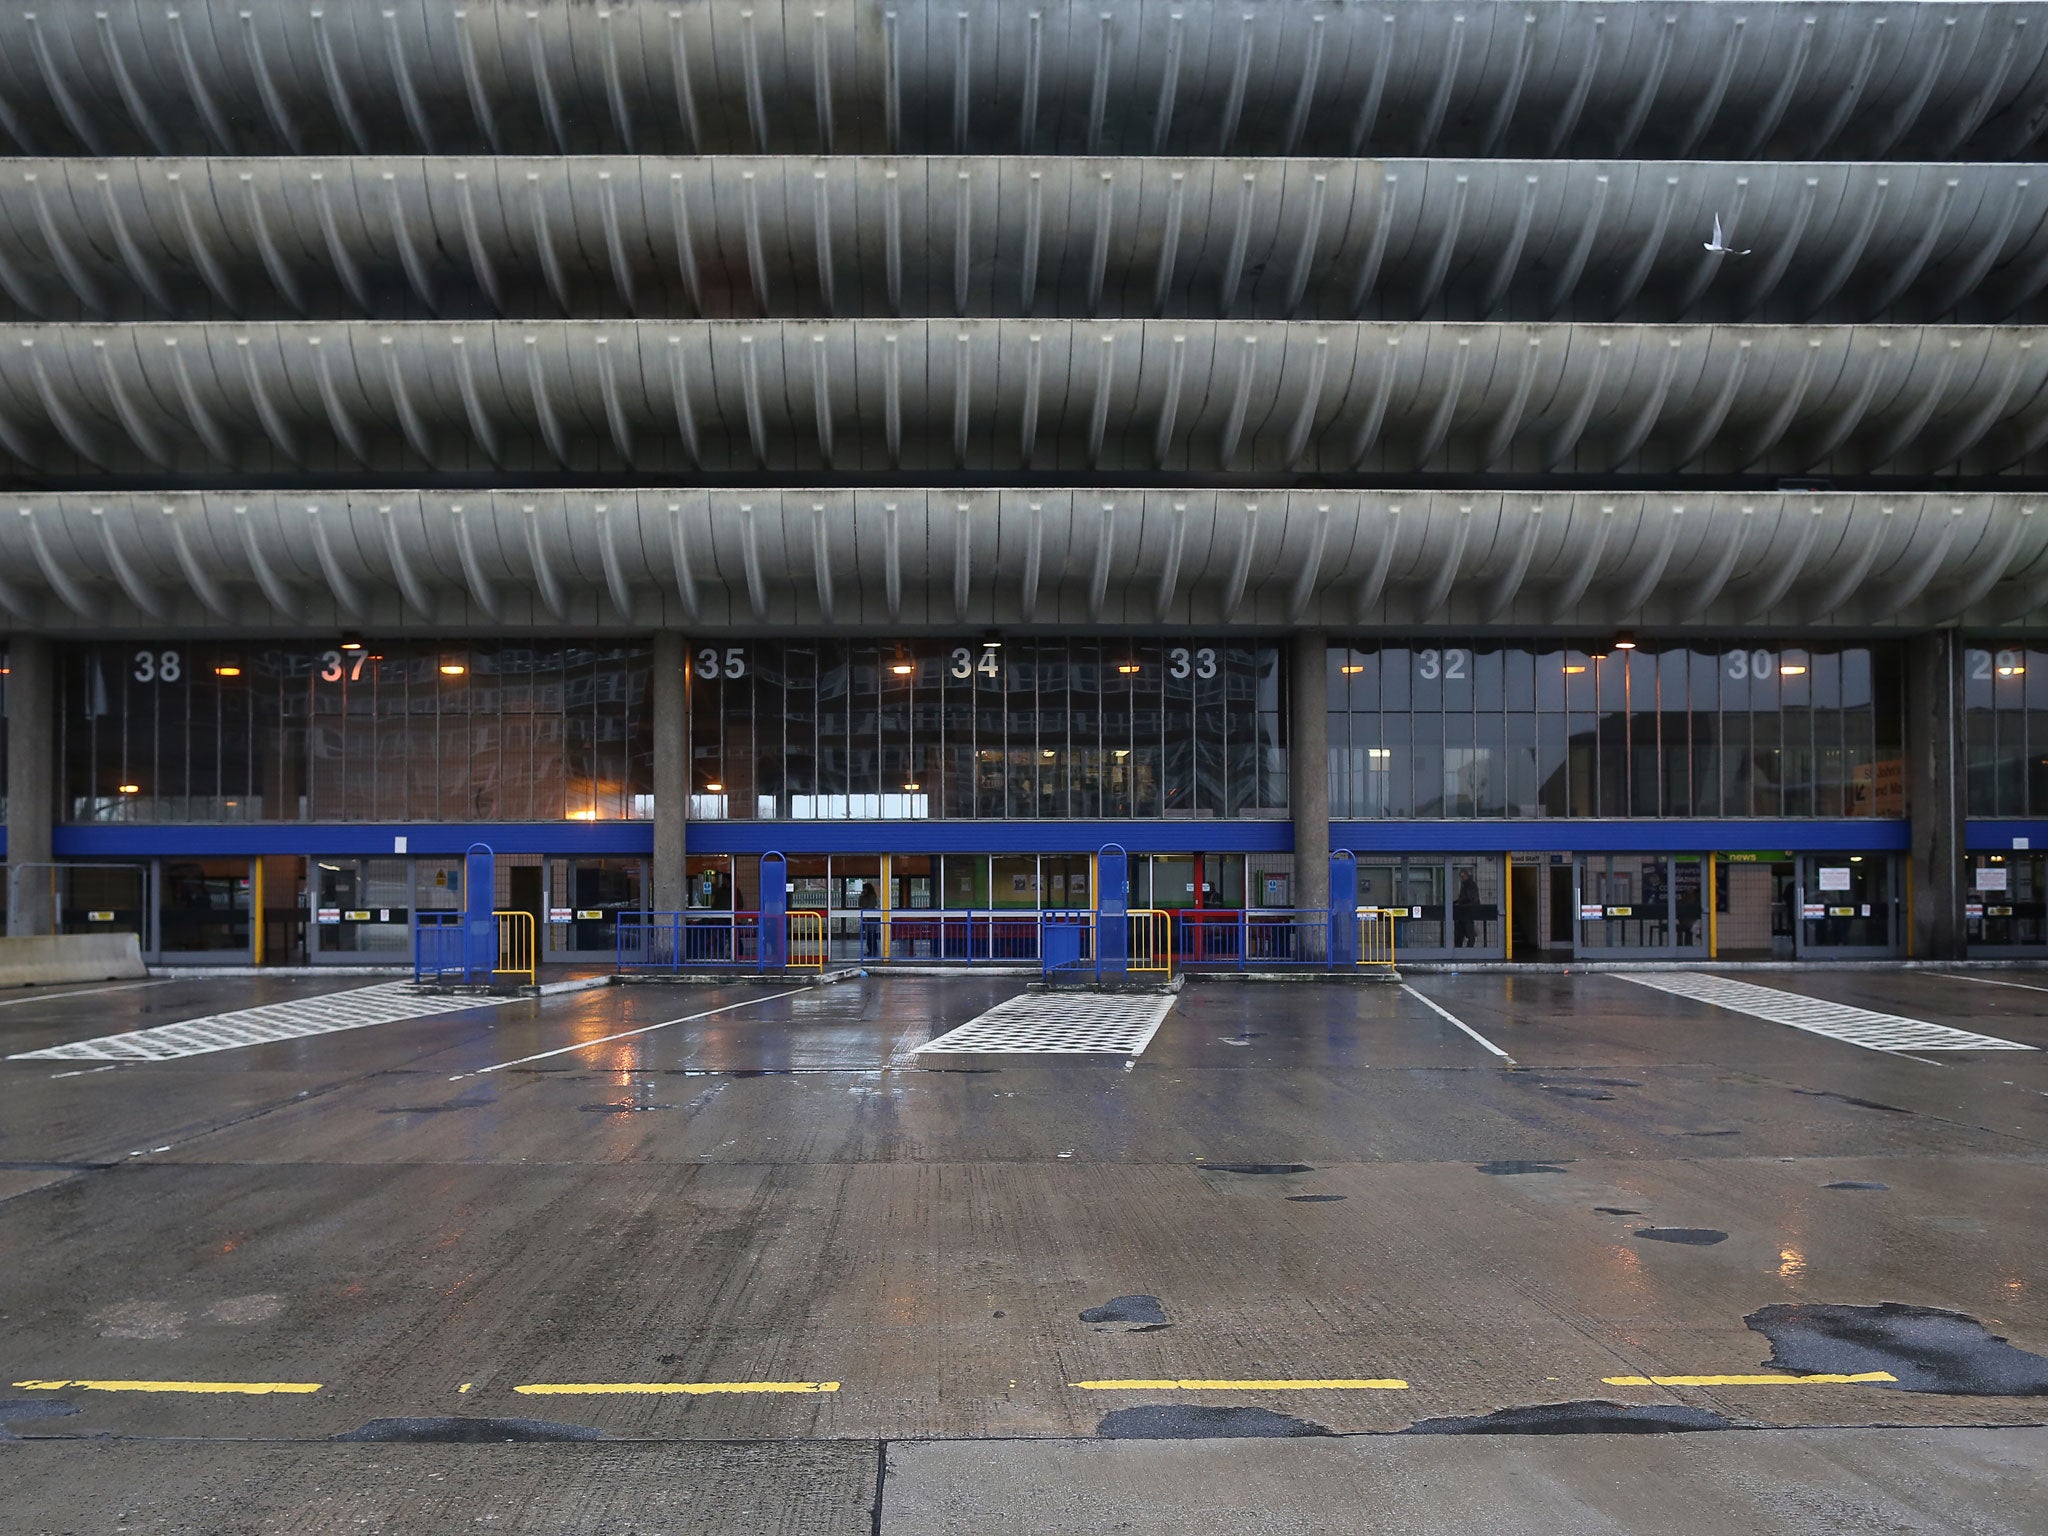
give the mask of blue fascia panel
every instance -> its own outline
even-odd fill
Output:
[[[2023,843],[2031,850],[2048,850],[2048,821],[1973,821],[1966,822],[1965,851],[2009,852]]]
[[[321,824],[139,825],[85,824],[61,825],[53,831],[54,854],[58,859],[187,856],[290,855],[391,855],[398,851],[397,838],[405,838],[404,851],[410,855],[461,855],[473,842],[487,843],[495,852],[591,856],[649,854],[653,846],[652,823],[647,821],[449,824]]]
[[[1549,852],[1606,853],[1664,852],[1671,853],[1782,849],[1797,852],[1888,852],[1908,849],[1911,829],[1905,820],[1868,818],[1844,820],[1506,820],[1333,822],[1330,833],[1331,848],[1348,848],[1361,857],[1374,853]]]
[[[1116,842],[1132,852],[1286,852],[1292,849],[1292,824],[1285,820],[993,821],[711,821],[690,823],[686,842],[691,853],[753,855],[773,850],[789,853],[1082,853]],[[486,842],[498,852],[596,856],[652,854],[653,830],[649,821],[401,824],[60,825],[53,834],[58,859],[233,855],[391,855],[402,836],[409,855],[459,855],[473,842]],[[1898,819],[1801,820],[1561,820],[1356,821],[1332,823],[1331,846],[1359,852],[1697,852],[1780,848],[1803,852],[1893,852],[1909,847],[1910,824]],[[2048,849],[2048,822],[1971,822],[1968,848],[2006,851],[2018,835]]]

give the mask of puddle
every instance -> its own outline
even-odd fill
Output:
[[[80,1412],[78,1407],[62,1398],[0,1400],[0,1442],[21,1439],[9,1431],[12,1422],[73,1416]]]
[[[1204,1163],[1197,1165],[1201,1171],[1251,1175],[1284,1175],[1305,1173],[1315,1171],[1312,1166],[1298,1163],[1276,1164],[1249,1163],[1239,1164],[1216,1163]]]
[[[353,1430],[331,1436],[332,1441],[357,1443],[486,1444],[517,1442],[601,1441],[610,1438],[604,1432],[587,1426],[519,1418],[472,1417],[399,1417],[374,1419]]]
[[[1883,1182],[1871,1181],[1844,1180],[1827,1183],[1823,1187],[1827,1189],[1859,1191],[1886,1191],[1891,1187]]]
[[[416,1115],[435,1114],[487,1106],[495,1102],[492,1098],[478,1097],[474,1098],[460,1098],[436,1104],[379,1108],[376,1113],[390,1115]]]
[[[1884,1370],[1897,1378],[1896,1391],[1993,1396],[2048,1396],[2048,1359],[2013,1346],[1968,1315],[1952,1311],[1888,1302],[1871,1307],[1820,1303],[1770,1305],[1748,1315],[1746,1324],[1769,1339],[1775,1351],[1766,1366],[1793,1372],[1858,1373]]]
[[[1153,1331],[1170,1325],[1159,1297],[1148,1295],[1123,1295],[1112,1298],[1108,1303],[1081,1311],[1078,1315],[1081,1321],[1094,1325],[1122,1327],[1134,1332],[1140,1329]]]
[[[1398,1433],[1410,1435],[1540,1435],[1684,1433],[1734,1428],[1735,1424],[1720,1415],[1704,1409],[1674,1405],[1626,1405],[1610,1401],[1594,1400],[1509,1408],[1482,1416],[1433,1418],[1421,1421]]]
[[[1542,1088],[1568,1098],[1595,1101],[1613,1101],[1616,1097],[1615,1093],[1591,1085],[1571,1084],[1540,1084]]]
[[[1488,1175],[1505,1176],[1532,1174],[1560,1174],[1566,1172],[1566,1168],[1560,1163],[1514,1159],[1507,1159],[1488,1162],[1475,1165],[1477,1171]]]
[[[1523,1083],[1570,1098],[1595,1101],[1611,1101],[1617,1096],[1607,1090],[1614,1088],[1639,1088],[1644,1085],[1638,1080],[1606,1077],[1548,1077],[1536,1074],[1519,1073],[1510,1075],[1510,1080]]]
[[[1633,1235],[1643,1239],[1689,1246],[1710,1246],[1725,1241],[1729,1233],[1716,1229],[1706,1229],[1659,1227],[1650,1227],[1636,1230]]]
[[[588,1104],[580,1106],[581,1111],[587,1113],[618,1114],[630,1114],[658,1110],[671,1110],[677,1107],[669,1104],[634,1102],[623,1102]]]
[[[1129,1407],[1108,1413],[1097,1426],[1097,1437],[1112,1439],[1211,1439],[1327,1437],[1333,1432],[1314,1422],[1259,1407],[1216,1407],[1176,1404],[1154,1404]]]
[[[1740,1136],[1741,1132],[1735,1129],[1715,1129],[1711,1130],[1687,1131],[1678,1134],[1689,1137],[1707,1138]]]
[[[1796,1088],[1790,1091],[1801,1096],[1829,1099],[1853,1106],[1897,1114],[1913,1114],[1912,1110],[1833,1091]]]
[[[1635,1216],[1643,1214],[1639,1209],[1600,1206],[1593,1208],[1596,1213],[1618,1216]]]
[[[1292,1203],[1326,1203],[1343,1201],[1348,1197],[1332,1194],[1297,1194],[1283,1197]]]

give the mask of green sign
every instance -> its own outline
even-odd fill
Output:
[[[1793,853],[1786,851],[1726,851],[1717,853],[1716,857],[1723,862],[1736,863],[1764,863],[1791,862],[1794,857]]]

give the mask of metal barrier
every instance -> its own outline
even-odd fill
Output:
[[[1040,913],[1036,911],[962,910],[901,910],[864,914],[862,921],[861,950],[864,963],[929,965],[1034,964],[1040,960]]]
[[[1375,907],[1357,910],[1358,938],[1358,966],[1382,968],[1392,972],[1395,967],[1395,918],[1393,912]]]
[[[493,912],[496,934],[495,962],[489,975],[480,975],[481,967],[469,964],[465,912],[428,910],[414,914],[414,978],[416,982],[460,981],[465,984],[487,983],[498,975],[522,976],[530,986],[537,983],[537,931],[533,914],[522,910],[502,910]]]
[[[537,985],[537,952],[535,919],[532,913],[522,910],[498,910],[493,914],[497,924],[498,956],[493,975],[523,975],[529,985]]]
[[[452,977],[469,980],[466,956],[464,913],[450,910],[416,912],[414,925],[415,955],[414,982],[441,981]]]
[[[786,953],[786,968],[823,971],[828,955],[825,913],[813,910],[795,910],[786,913],[788,943]]]
[[[1180,931],[1179,956],[1182,968],[1262,969],[1329,966],[1331,954],[1329,914],[1326,909],[1270,909],[1239,911],[1185,910],[1175,914]]]
[[[1173,969],[1175,952],[1172,915],[1166,911],[1157,909],[1132,909],[1127,912],[1128,937],[1127,967],[1130,972],[1158,972],[1170,975]]]
[[[1037,914],[1039,955],[1043,973],[1049,978],[1079,979],[1100,974],[1099,953],[1097,942],[1097,913],[1088,909],[1050,909]]]

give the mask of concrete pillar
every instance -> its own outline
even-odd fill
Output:
[[[1952,960],[1963,958],[1965,944],[1961,891],[1966,811],[1962,708],[1962,647],[1953,631],[1942,631],[1911,638],[1906,645],[1906,809],[1911,821],[1910,861],[1912,898],[1907,916],[1911,954],[1917,959]]]
[[[1327,636],[1313,631],[1296,634],[1290,645],[1290,804],[1293,820],[1294,863],[1293,902],[1298,909],[1327,907],[1329,894],[1329,765],[1327,712]]]
[[[7,818],[9,889],[7,935],[27,936],[51,933],[53,926],[47,869],[28,867],[52,860],[52,832],[56,801],[55,766],[54,654],[49,640],[40,637],[16,636],[7,645],[9,672],[5,683],[8,724],[7,773]]]
[[[690,772],[686,685],[687,652],[682,635],[664,630],[654,636],[653,675],[653,773],[654,843],[650,906],[655,911],[680,911],[686,906],[686,822]]]

